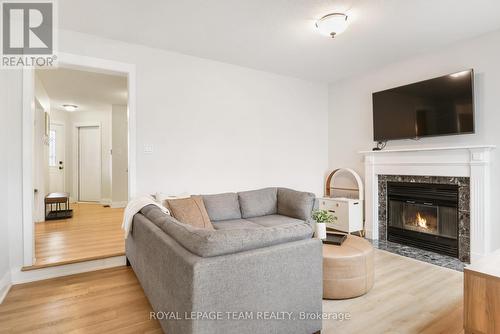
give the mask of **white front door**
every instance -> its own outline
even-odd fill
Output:
[[[79,201],[92,202],[99,202],[101,198],[101,147],[100,128],[97,126],[78,127],[78,184],[79,192],[78,197]]]
[[[49,144],[49,192],[65,192],[65,129],[63,124],[50,123]]]

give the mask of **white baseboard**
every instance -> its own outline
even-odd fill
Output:
[[[484,258],[485,254],[480,254],[473,252],[471,252],[470,257],[470,262],[471,264],[475,263],[479,260],[483,258]]]
[[[58,266],[31,270],[27,271],[21,271],[21,268],[13,269],[11,277],[12,284],[18,284],[42,280],[58,277],[93,271],[115,267],[122,266],[126,264],[125,256],[117,256],[104,259],[95,260]]]
[[[10,289],[12,285],[11,280],[11,275],[10,271],[7,271],[4,276],[0,279],[0,304],[2,304]]]
[[[119,202],[112,202],[110,206],[112,207],[110,208],[125,208],[127,206],[128,202],[126,201],[121,201]]]
[[[108,198],[103,198],[100,200],[100,204],[105,205],[110,205],[112,204],[112,200]]]

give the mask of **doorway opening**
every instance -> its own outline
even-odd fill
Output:
[[[62,66],[56,69],[34,71],[34,98],[35,102],[33,136],[33,194],[34,248],[33,268],[46,267],[124,255],[124,238],[120,227],[124,209],[129,197],[129,169],[128,78],[126,74],[97,71],[93,68]]]
[[[76,126],[77,136],[77,161],[76,165],[77,179],[77,193],[76,195],[79,202],[100,202],[101,200],[102,179],[101,148],[101,129],[99,125],[90,125],[86,126]]]

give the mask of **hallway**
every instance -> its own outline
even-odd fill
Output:
[[[125,253],[123,232],[121,226],[124,208],[116,208],[104,207],[100,204],[82,203],[75,203],[70,205],[73,210],[73,215],[71,219],[48,221],[35,224],[35,252],[36,262],[32,268],[38,268],[85,261],[123,255]]]

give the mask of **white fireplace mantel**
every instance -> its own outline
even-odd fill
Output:
[[[495,145],[476,145],[470,146],[390,149],[379,151],[360,151],[364,155],[365,171],[365,188],[366,218],[365,225],[367,237],[373,239],[378,239],[379,232],[378,215],[378,175],[405,175],[438,176],[470,177],[470,231],[471,257],[472,261],[485,255],[492,251],[491,247],[490,194],[490,151],[495,149]]]

